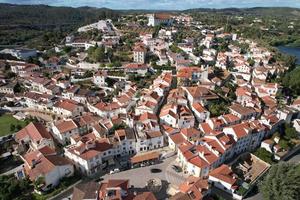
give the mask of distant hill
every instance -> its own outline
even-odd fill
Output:
[[[190,13],[201,12],[216,13],[232,15],[246,15],[265,16],[285,17],[300,17],[300,9],[296,8],[280,7],[256,7],[252,8],[234,8],[216,9],[212,9],[200,8],[185,10],[181,12]]]
[[[85,24],[97,21],[96,20],[108,18],[117,19],[118,15],[118,12],[109,9],[103,8],[79,7],[81,8],[61,7],[54,7],[43,5],[22,5],[4,4],[0,4],[0,25],[34,25],[38,24],[45,25],[53,25],[76,24]]]

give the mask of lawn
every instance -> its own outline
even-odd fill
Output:
[[[11,134],[17,131],[17,127],[16,129],[12,131],[11,128],[12,123],[16,128],[19,124],[22,128],[23,127],[27,124],[26,123],[25,121],[20,121],[14,118],[12,115],[8,114],[4,114],[0,116],[0,137],[3,136]]]

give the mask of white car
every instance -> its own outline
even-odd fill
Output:
[[[112,174],[120,172],[120,170],[118,168],[114,168],[116,169],[110,170],[110,174]]]

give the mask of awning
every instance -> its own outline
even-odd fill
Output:
[[[135,155],[135,156],[131,158],[131,163],[133,164],[140,163],[145,161],[156,160],[154,159],[159,159],[160,154],[157,152],[151,152],[149,153],[142,154],[138,155]]]

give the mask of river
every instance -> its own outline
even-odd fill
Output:
[[[291,55],[296,57],[297,58],[297,62],[296,63],[300,65],[300,49],[299,47],[295,47],[281,46],[276,47],[283,53]]]

